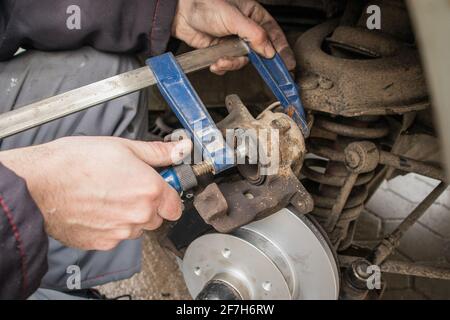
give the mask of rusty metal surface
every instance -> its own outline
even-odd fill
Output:
[[[444,182],[441,182],[400,224],[395,230],[384,238],[374,250],[371,259],[374,264],[380,264],[386,260],[386,259],[393,251],[399,245],[400,241],[403,236],[423,215],[426,211],[447,188],[448,185]]]
[[[307,143],[308,152],[327,159],[306,159],[302,167],[303,155],[286,167],[285,174],[273,179],[261,178],[253,166],[239,166],[240,178],[230,176],[211,185],[197,195],[197,209],[205,221],[221,232],[229,232],[239,226],[265,216],[290,203],[296,203],[301,212],[310,212],[313,201],[315,206],[312,214],[327,228],[327,233],[336,249],[342,252],[352,245],[355,226],[367,200],[382,180],[396,171],[416,172],[439,179],[444,178],[439,166],[439,148],[433,133],[413,132],[409,131],[419,120],[418,115],[429,117],[430,105],[417,50],[414,45],[408,15],[401,1],[380,1],[368,1],[383,7],[383,29],[379,32],[368,31],[365,27],[366,15],[357,10],[354,19],[329,21],[305,32],[298,40],[295,47],[298,63],[298,82],[302,90],[302,100],[315,118],[312,137]],[[223,79],[203,72],[192,75],[199,82],[208,105],[215,107],[223,106],[222,100],[227,93],[239,92],[246,104],[254,108],[266,105],[272,98],[248,68],[241,73],[231,73]],[[244,105],[234,101],[233,105],[241,111],[232,113],[222,122],[223,127],[265,127],[247,112]],[[305,189],[290,172],[297,176],[299,167],[303,169]],[[395,272],[403,272],[402,266],[389,266]],[[249,84],[250,90],[243,91],[243,83]],[[393,126],[393,122],[401,122],[400,128]],[[282,152],[292,152],[288,147]],[[309,191],[314,201],[308,196]]]
[[[412,262],[393,260],[386,260],[380,265],[381,273],[389,273],[402,275],[406,276],[408,275],[418,277],[422,277],[434,279],[446,280],[450,280],[450,270],[447,264],[442,265],[434,263],[416,262]],[[341,267],[345,268],[349,268],[355,261],[361,260],[360,256],[344,255],[338,255],[339,262]]]
[[[411,275],[417,277],[423,277],[433,279],[450,280],[450,269],[444,267],[424,265],[418,263],[414,263],[401,261],[394,261],[388,260],[381,265],[381,271],[385,273],[390,273],[404,275]]]
[[[300,74],[299,84],[302,89],[302,99],[306,108],[331,114],[347,116],[397,114],[417,110],[422,110],[429,107],[428,96],[417,50],[413,47],[387,34],[356,27],[340,26],[338,20],[332,20],[308,30],[298,40],[295,46],[295,51]]]
[[[327,231],[335,248],[343,251],[351,245],[357,219],[362,211],[368,195],[368,185],[374,177],[378,166],[379,158],[378,149],[369,141],[364,140],[369,139],[375,141],[388,135],[390,129],[384,117],[370,116],[354,118],[328,117],[321,115],[315,121],[312,133],[312,137],[308,140],[307,147],[310,153],[327,159],[316,159],[312,158],[306,159],[302,171],[305,178],[304,183],[308,190],[312,193],[315,203],[313,214]]]
[[[433,165],[428,164],[424,162],[415,160],[404,156],[399,156],[389,152],[381,151],[380,156],[379,162],[384,165],[386,165],[397,169],[403,172],[412,172],[416,173],[442,181],[447,180],[446,174],[440,167]]]
[[[279,143],[271,142],[267,146],[259,145],[270,150],[264,150],[265,154],[273,154],[276,148],[280,155],[278,174],[263,176],[259,175],[260,170],[254,165],[239,165],[238,168],[241,174],[239,179],[229,179],[225,181],[214,183],[208,186],[195,197],[194,205],[199,213],[206,222],[214,227],[217,231],[227,233],[254,220],[266,217],[291,203],[303,214],[311,211],[313,206],[313,200],[296,176],[300,173],[305,153],[305,144],[300,130],[293,120],[286,114],[266,110],[255,119],[249,112],[237,95],[227,96],[226,103],[229,115],[217,125],[221,130],[230,129],[253,129],[257,130],[278,129],[280,134]]]
[[[355,222],[359,216],[369,195],[369,186],[384,166],[394,168],[403,172],[415,172],[423,175],[441,180],[445,179],[444,172],[437,166],[382,150],[378,140],[388,135],[390,130],[386,121],[381,118],[373,117],[345,119],[325,117],[321,116],[316,121],[312,137],[308,142],[309,152],[328,159],[306,159],[302,172],[307,179],[306,186],[313,195],[315,206],[313,213],[317,217],[329,234],[333,243],[341,250],[345,250],[352,242],[352,234]]]

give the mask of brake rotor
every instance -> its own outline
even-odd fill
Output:
[[[182,267],[184,278],[191,295],[195,297],[212,282],[220,282],[225,283],[236,292],[240,299],[262,300],[267,299],[292,299],[296,300],[323,299],[337,299],[339,291],[339,273],[334,253],[321,231],[310,219],[303,215],[298,215],[293,207],[288,207],[266,218],[242,227],[231,234],[224,234],[214,233],[201,236],[191,243],[186,252],[183,260]]]

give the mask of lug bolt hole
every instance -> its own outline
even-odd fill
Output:
[[[271,292],[272,286],[272,285],[270,281],[267,281],[263,282],[262,286],[264,290],[269,292],[270,290]]]
[[[248,192],[244,193],[244,195],[247,199],[251,200],[254,199],[254,195]]]
[[[229,258],[231,254],[231,250],[227,248],[226,248],[222,250],[222,253],[223,257],[228,259]]]

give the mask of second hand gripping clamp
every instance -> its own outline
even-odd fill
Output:
[[[213,174],[217,174],[225,170],[235,166],[234,150],[228,145],[201,100],[172,53],[166,53],[162,55],[150,58],[146,62],[156,78],[159,90],[182,125],[192,138],[195,147],[202,151],[203,157],[212,168]],[[284,110],[299,126],[305,138],[309,136],[309,131],[303,106],[300,99],[298,88],[278,53],[271,59],[267,59],[260,56],[247,45],[249,59],[280,103]],[[184,191],[196,186],[197,182],[194,173],[186,166],[178,166],[160,172],[165,181],[179,192]]]

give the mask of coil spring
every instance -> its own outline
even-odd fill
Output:
[[[384,118],[376,116],[348,118],[333,118],[325,116],[316,116],[312,134],[307,144],[308,152],[319,157],[310,157],[305,160],[302,172],[306,179],[302,182],[314,198],[315,206],[313,214],[326,230],[335,248],[343,251],[351,245],[355,231],[356,221],[362,211],[368,195],[367,185],[371,182],[375,174],[375,170],[357,176],[348,197],[344,201],[343,208],[338,214],[337,220],[331,218],[332,210],[351,172],[346,168],[344,149],[352,142],[371,140],[375,142],[389,134],[389,127],[387,122]]]

